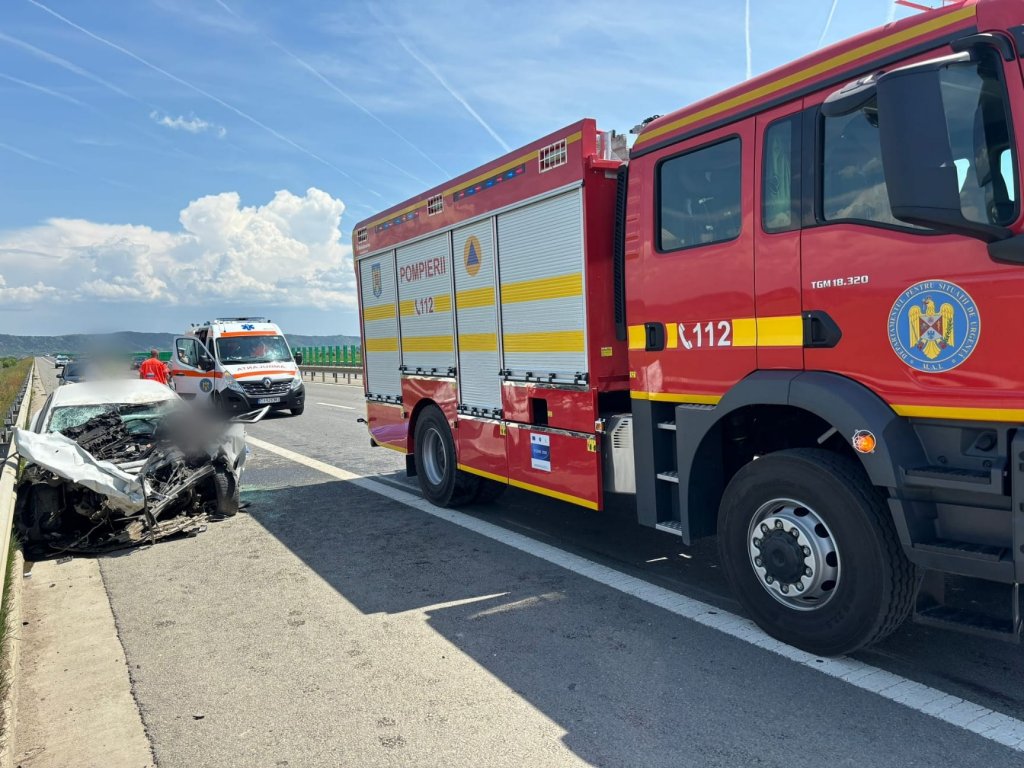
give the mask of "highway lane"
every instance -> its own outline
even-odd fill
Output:
[[[161,765],[576,765],[801,765],[982,764],[1020,759],[1006,748],[822,675],[422,513],[257,448],[243,486],[252,513],[218,524],[200,536],[102,560],[102,570],[133,675],[135,693]],[[729,611],[739,611],[718,571],[712,541],[687,550],[670,536],[640,528],[631,522],[628,502],[602,515],[514,490],[492,507],[467,510],[468,514]],[[1016,717],[1022,717],[1020,648],[908,625],[892,639],[858,657],[873,665]],[[250,430],[256,438],[408,491],[402,455],[368,446],[359,388],[308,383],[307,411],[302,417],[274,416]]]
[[[250,514],[217,525],[199,537],[103,561],[103,573],[135,680],[136,695],[161,765],[183,765],[203,755],[225,765],[245,765],[257,755],[279,755],[290,764],[413,765],[820,765],[823,755],[838,765],[944,764],[983,765],[1016,759],[1006,748],[791,662],[330,476],[257,448],[243,485]],[[737,610],[718,571],[711,542],[686,550],[668,536],[636,527],[628,518],[628,503],[605,516],[512,490],[498,504],[469,514],[728,610]],[[1021,714],[1019,649],[912,627],[862,657],[870,663],[1012,715]],[[361,424],[361,391],[354,387],[312,384],[303,417],[273,416],[251,429],[252,436],[308,457],[408,490],[402,455],[371,447]],[[136,587],[154,573],[165,574],[141,595]]]
[[[617,498],[612,509],[596,513],[511,488],[498,502],[486,508],[472,508],[463,511],[583,556],[733,612],[741,612],[718,567],[714,539],[701,540],[692,548],[684,547],[676,537],[635,525],[635,510],[628,497]],[[1019,646],[921,626],[908,621],[898,632],[884,642],[856,655],[859,660],[1024,720],[1024,693],[1019,682],[1024,679],[1024,649]],[[302,425],[297,438],[287,422],[275,417],[258,426],[252,434],[362,474],[382,475],[381,479],[407,489],[417,488],[415,478],[405,478],[404,456],[382,448],[366,451],[366,429],[355,420],[363,415],[361,388],[314,384],[307,401],[312,423]],[[354,410],[340,410],[329,406],[344,405]]]

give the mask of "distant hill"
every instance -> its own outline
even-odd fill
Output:
[[[170,350],[175,334],[165,333],[118,332],[109,334],[78,334],[58,336],[30,336],[0,335],[0,357],[8,356],[21,357],[41,355],[58,352],[80,355],[102,352],[115,354],[141,352],[154,348],[164,351]],[[360,343],[359,337],[346,335],[316,336],[285,334],[292,347],[356,345]]]

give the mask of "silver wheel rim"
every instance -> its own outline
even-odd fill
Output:
[[[448,459],[444,439],[436,427],[431,426],[427,428],[421,448],[423,455],[423,468],[431,485],[437,486],[441,485],[444,479],[448,463]]]
[[[774,499],[760,506],[750,522],[747,539],[750,563],[762,587],[775,599],[792,610],[811,611],[820,609],[834,597],[841,575],[841,565],[838,548],[833,534],[822,518],[809,505],[789,499]]]

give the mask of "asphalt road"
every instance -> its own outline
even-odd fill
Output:
[[[994,765],[1024,763],[1021,753],[818,672],[361,487],[258,448],[251,456],[242,488],[250,510],[197,536],[102,559],[101,568],[144,722],[160,766],[487,766]],[[673,537],[635,526],[628,503],[598,514],[513,489],[491,507],[465,510],[468,514],[721,609],[739,614],[716,564],[712,541],[687,550]],[[862,662],[1016,718],[1024,719],[1024,652],[1020,647],[908,625],[884,643],[857,656]],[[308,384],[307,409],[302,417],[274,416],[250,429],[252,436],[310,458],[407,490],[403,456],[371,447],[361,424],[362,398],[358,387]]]

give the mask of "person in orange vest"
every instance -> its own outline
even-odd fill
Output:
[[[142,363],[139,369],[139,375],[140,379],[144,379],[153,380],[165,385],[167,384],[167,369],[163,362],[159,360],[159,353],[157,349],[152,349],[149,358]]]

